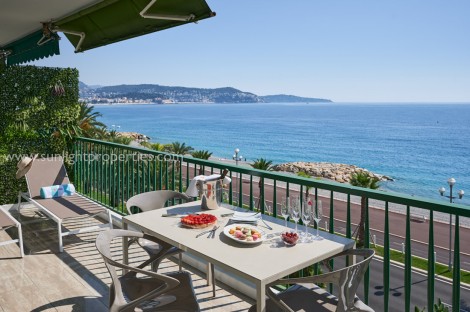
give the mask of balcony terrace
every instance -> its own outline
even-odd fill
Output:
[[[460,268],[468,269],[468,245],[460,243],[470,238],[470,232],[467,226],[470,209],[466,206],[359,188],[337,183],[298,177],[187,157],[171,155],[142,148],[138,148],[90,139],[78,138],[75,143],[74,152],[73,181],[79,192],[113,210],[116,224],[125,212],[125,201],[135,194],[160,189],[185,190],[191,178],[202,172],[217,173],[227,168],[232,179],[227,202],[255,210],[258,202],[263,213],[266,204],[273,205],[274,215],[280,216],[280,196],[301,194],[310,186],[312,195],[323,202],[326,222],[322,229],[351,238],[358,219],[360,197],[367,198],[365,247],[375,247],[378,255],[372,262],[357,295],[377,311],[411,311],[416,306],[427,309],[440,298],[455,311],[469,311],[470,292],[467,283],[470,274]],[[58,253],[57,244],[56,225],[32,208],[22,208],[20,216],[12,206],[10,210],[23,225],[26,255],[24,259],[13,258],[19,254],[16,244],[1,248],[0,268],[2,269],[0,306],[3,311],[49,310],[97,311],[106,310],[110,278],[94,245],[96,232],[64,237],[64,253]],[[211,298],[211,287],[206,285],[205,273],[188,264],[184,267],[191,272],[197,295],[202,311],[245,311],[254,303],[242,285],[228,282],[231,287],[219,281],[224,279],[218,271],[217,297]],[[447,220],[449,210],[455,215],[453,250],[453,271],[447,272],[445,247],[449,226],[437,219]],[[132,247],[131,261],[142,259],[146,254],[138,247]],[[177,269],[177,265],[169,260],[163,264],[164,271]],[[117,257],[121,254],[120,244],[112,247]],[[81,224],[71,223],[63,226],[71,230]],[[8,231],[5,235],[16,236],[14,231]],[[435,264],[436,252],[441,262]],[[204,271],[204,264],[196,267]]]
[[[64,253],[58,253],[58,244],[56,224],[52,221],[39,213],[36,208],[24,206],[21,210],[21,216],[15,210],[11,213],[23,223],[23,232],[25,244],[25,258],[17,258],[20,252],[18,245],[9,245],[0,249],[0,311],[107,311],[109,290],[111,279],[102,259],[95,247],[96,232],[90,232],[64,238]],[[217,283],[217,297],[212,297],[212,286],[207,286],[204,273],[186,264],[184,270],[191,272],[194,288],[202,311],[245,311],[254,303],[252,299],[222,283]],[[139,247],[133,246],[130,251],[130,263],[139,262],[146,258],[147,254]],[[177,262],[167,260],[161,264],[159,271],[164,273],[178,270]],[[112,247],[113,255],[118,261],[122,259],[121,244],[116,241],[116,245]],[[78,220],[63,225],[69,229],[73,229],[82,226]],[[17,231],[0,232],[0,242],[8,235],[15,236]],[[99,220],[87,219],[87,222],[99,223]]]

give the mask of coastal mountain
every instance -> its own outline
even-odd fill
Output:
[[[88,103],[95,104],[129,103],[127,104],[150,103],[156,103],[160,104],[171,103],[249,103],[272,102],[332,102],[329,100],[310,98],[303,98],[290,95],[283,95],[261,96],[229,87],[209,89],[172,86],[164,86],[156,84],[123,85],[107,86],[103,87],[99,86],[89,86],[80,81],[80,99]]]
[[[259,97],[263,102],[272,103],[294,103],[299,102],[308,103],[313,102],[311,103],[320,102],[332,102],[332,101],[328,99],[314,98],[301,97],[292,95],[278,94],[280,95],[275,95],[259,96]]]

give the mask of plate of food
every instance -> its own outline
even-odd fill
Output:
[[[217,217],[211,214],[202,213],[200,214],[190,214],[181,218],[181,222],[182,226],[195,229],[200,229],[208,227],[214,225],[217,221]]]
[[[241,243],[248,244],[256,244],[261,243],[264,239],[265,234],[263,230],[260,229],[255,226],[246,224],[232,224],[225,227],[223,233],[231,239]]]

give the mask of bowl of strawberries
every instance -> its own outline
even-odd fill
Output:
[[[290,231],[286,232],[284,232],[281,234],[281,238],[285,245],[288,246],[294,246],[296,245],[299,238],[299,236],[296,232]]]

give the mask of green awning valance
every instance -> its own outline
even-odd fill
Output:
[[[62,32],[76,48],[76,52],[80,52],[138,36],[193,22],[210,17],[215,15],[204,0],[106,0],[55,23],[56,30]]]
[[[40,59],[51,56],[60,54],[58,38],[50,40],[46,42],[44,40],[43,36],[43,32],[44,31],[40,30],[9,44],[5,46],[0,48],[0,50],[9,52],[7,58],[7,65],[11,65],[18,64]],[[39,46],[38,42],[45,42]]]

